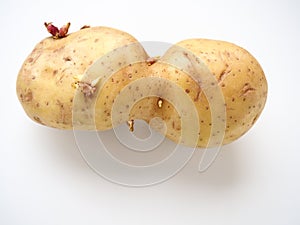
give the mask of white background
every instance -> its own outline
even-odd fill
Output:
[[[189,0],[170,2],[153,0],[149,1],[56,1],[43,2],[25,1],[0,1],[1,54],[1,117],[0,174],[0,225],[35,225],[124,224],[128,225],[147,224],[196,224],[215,225],[219,224],[242,225],[293,225],[300,224],[300,153],[298,141],[300,137],[299,77],[300,35],[300,4],[297,0],[275,1],[193,1]],[[268,101],[262,115],[252,129],[238,141],[224,147],[221,154],[211,168],[204,173],[198,173],[197,168],[199,161],[196,154],[188,165],[176,176],[164,183],[144,188],[130,188],[117,185],[104,180],[92,171],[83,160],[76,146],[72,132],[52,129],[40,126],[28,119],[17,99],[15,88],[16,77],[24,59],[31,51],[36,43],[48,35],[43,26],[44,21],[52,21],[59,25],[71,20],[71,31],[75,31],[85,24],[109,26],[127,31],[141,41],[161,41],[174,43],[187,38],[200,37],[225,40],[236,43],[250,51],[260,62],[265,72],[269,86]]]

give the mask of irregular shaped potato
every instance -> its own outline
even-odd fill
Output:
[[[165,135],[173,141],[194,147],[203,147],[229,143],[237,139],[250,129],[261,113],[266,101],[267,93],[267,83],[262,69],[257,61],[250,53],[238,46],[227,42],[203,39],[193,39],[182,41],[172,47],[158,60],[149,59],[143,48],[131,35],[115,29],[103,27],[95,27],[81,30],[60,39],[47,38],[39,43],[25,61],[19,73],[17,81],[17,94],[28,116],[37,122],[49,126],[62,129],[106,130],[129,120],[142,119],[150,123],[153,118],[158,117],[162,118],[167,127]]]
[[[261,113],[265,104],[267,95],[267,83],[262,69],[256,59],[248,52],[240,47],[228,42],[202,39],[193,39],[180,42],[169,49],[165,55],[151,65],[147,65],[143,62],[125,67],[113,74],[105,84],[104,89],[100,91],[96,106],[96,126],[101,129],[98,125],[105,114],[111,118],[106,121],[108,127],[112,127],[112,120],[117,125],[128,120],[142,119],[149,123],[154,117],[160,117],[165,122],[167,129],[165,135],[173,141],[191,146],[203,147],[229,143],[237,139],[250,129]],[[195,103],[182,113],[190,113],[194,108],[198,114],[198,119],[188,120],[183,121],[181,106],[175,101],[179,99],[183,105],[187,100],[183,100],[182,91]],[[121,102],[117,103],[119,111],[112,117],[112,108],[118,95],[126,95]],[[195,138],[183,138],[183,133],[196,132],[200,126],[198,141],[194,143]],[[131,87],[131,91],[121,91],[127,86]],[[119,89],[110,90],[110,86],[118,86]],[[142,78],[148,78],[137,84]],[[149,78],[160,78],[162,80],[155,80]],[[182,90],[175,89],[174,85]],[[215,93],[219,92],[219,96]]]

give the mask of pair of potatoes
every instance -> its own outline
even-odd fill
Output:
[[[267,82],[261,67],[255,58],[244,49],[234,44],[222,41],[203,39],[191,39],[182,41],[174,45],[161,58],[151,58],[134,37],[122,31],[106,27],[92,27],[80,30],[60,39],[47,38],[38,43],[22,65],[17,80],[17,94],[25,111],[30,118],[39,123],[47,126],[61,129],[106,130],[125,122],[129,121],[131,127],[135,119],[141,119],[153,125],[154,128],[162,132],[161,124],[150,123],[155,118],[160,118],[164,121],[165,127],[164,134],[173,141],[193,147],[204,147],[230,143],[240,137],[251,128],[263,110],[267,95]]]

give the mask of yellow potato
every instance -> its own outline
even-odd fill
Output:
[[[49,37],[37,44],[25,61],[18,75],[16,88],[19,99],[25,111],[30,118],[39,123],[48,126],[63,129],[72,129],[72,108],[75,91],[77,86],[86,91],[91,87],[88,82],[80,82],[87,68],[95,62],[98,58],[104,57],[115,49],[129,45],[135,45],[131,49],[131,58],[136,58],[147,59],[148,57],[142,47],[138,44],[136,39],[127,33],[112,28],[104,27],[93,27],[80,30],[60,39],[56,39]]]
[[[198,113],[200,131],[197,146],[202,147],[218,145],[223,138],[222,144],[226,144],[235,140],[247,132],[253,125],[260,115],[264,107],[267,96],[267,82],[263,70],[255,58],[248,52],[244,49],[234,44],[223,41],[210,40],[204,39],[191,39],[179,42],[166,53],[162,60],[174,63],[182,61],[180,67],[168,66],[168,67],[159,61],[152,65],[152,73],[174,82],[184,90],[194,102]],[[160,110],[157,106],[155,112],[159,111],[163,112],[163,119],[166,123],[168,128],[166,136],[176,142],[179,142],[182,130],[182,123],[179,115],[173,107],[168,102]],[[191,63],[193,55],[199,58],[201,61],[194,60],[194,64]],[[191,69],[196,63],[201,71],[196,71],[195,68]],[[223,100],[216,93],[219,91]],[[195,126],[192,122],[187,127]],[[190,57],[187,62],[182,59]],[[209,68],[210,73],[206,70],[205,65]],[[164,59],[174,57],[170,60]],[[192,74],[199,72],[199,74],[194,75]]]
[[[160,117],[165,122],[166,130],[162,129],[161,124],[151,125],[175,142],[194,147],[204,147],[230,143],[238,138],[248,131],[255,122],[261,113],[265,104],[267,95],[267,83],[262,69],[256,59],[248,52],[240,47],[228,42],[203,39],[193,39],[182,41],[173,46],[159,59],[151,59],[137,41],[131,35],[111,28],[97,27],[80,30],[60,39],[47,38],[38,44],[25,61],[20,71],[17,82],[17,90],[18,96],[28,116],[37,122],[49,126],[62,129],[101,130],[109,129],[127,121],[133,129],[133,120],[140,119],[150,123],[153,118]]]

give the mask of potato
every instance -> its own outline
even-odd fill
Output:
[[[200,39],[191,39],[179,42],[166,53],[162,58],[163,61],[175,63],[182,61],[180,67],[167,66],[159,61],[152,65],[152,73],[174,82],[184,90],[194,102],[198,113],[200,130],[197,145],[198,147],[215,146],[224,138],[221,144],[227,144],[239,138],[249,130],[257,120],[263,110],[267,96],[267,82],[263,70],[255,58],[248,52],[244,49],[234,44],[223,41]],[[163,116],[162,119],[166,122],[167,128],[166,136],[178,143],[182,133],[182,125],[181,118],[173,106],[167,103],[160,110],[157,106],[155,111],[162,111]],[[192,76],[196,71],[189,69],[194,66],[187,62],[192,60],[183,61],[189,55],[199,57],[200,61],[194,60],[199,64],[200,72],[199,82],[197,82],[197,75]],[[222,99],[214,93],[221,91]],[[203,64],[207,66],[211,73],[207,71]],[[194,126],[191,121],[188,127]],[[171,56],[172,60],[165,60]],[[214,105],[213,112],[211,106]]]
[[[61,39],[47,38],[38,44],[25,61],[20,71],[17,82],[17,92],[20,100],[28,116],[37,122],[49,126],[62,129],[99,130],[106,130],[128,121],[132,130],[134,120],[141,119],[151,124],[153,128],[161,132],[173,141],[192,147],[209,147],[232,142],[248,131],[255,122],[261,113],[265,104],[267,95],[267,83],[262,69],[256,59],[248,52],[240,47],[228,42],[203,39],[193,39],[181,41],[173,46],[159,59],[150,58],[139,43],[131,35],[111,28],[101,27],[94,27],[81,30]],[[152,119],[160,116],[165,123],[166,129],[162,129],[162,124],[151,123]]]
[[[80,30],[60,39],[55,39],[51,37],[46,38],[36,45],[34,49],[27,58],[19,72],[16,85],[17,94],[22,105],[25,111],[30,118],[39,123],[48,126],[63,129],[72,129],[72,110],[73,102],[76,86],[81,85],[85,91],[90,87],[88,83],[79,83],[87,68],[91,65],[98,59],[106,55],[116,49],[128,45],[135,45],[131,49],[131,58],[147,59],[148,56],[134,37],[122,31],[106,27],[93,27]]]
[[[230,143],[238,138],[248,131],[258,118],[265,104],[267,93],[267,83],[262,69],[256,59],[248,52],[240,47],[228,42],[202,39],[193,39],[180,42],[169,49],[165,55],[151,65],[141,62],[126,66],[113,74],[103,85],[99,92],[95,101],[96,113],[89,118],[96,118],[94,126],[99,130],[115,126],[130,120],[142,119],[149,123],[153,118],[160,117],[166,124],[167,129],[165,135],[173,141],[190,146],[204,147]],[[99,61],[92,66],[95,71],[103,71],[97,67],[103,63]],[[184,109],[183,105],[189,101],[193,101]],[[197,66],[201,71],[189,68]],[[194,109],[197,113],[197,119],[193,113]],[[105,118],[105,127],[101,127]],[[183,91],[189,98],[184,98]],[[188,114],[184,120],[183,114]]]

